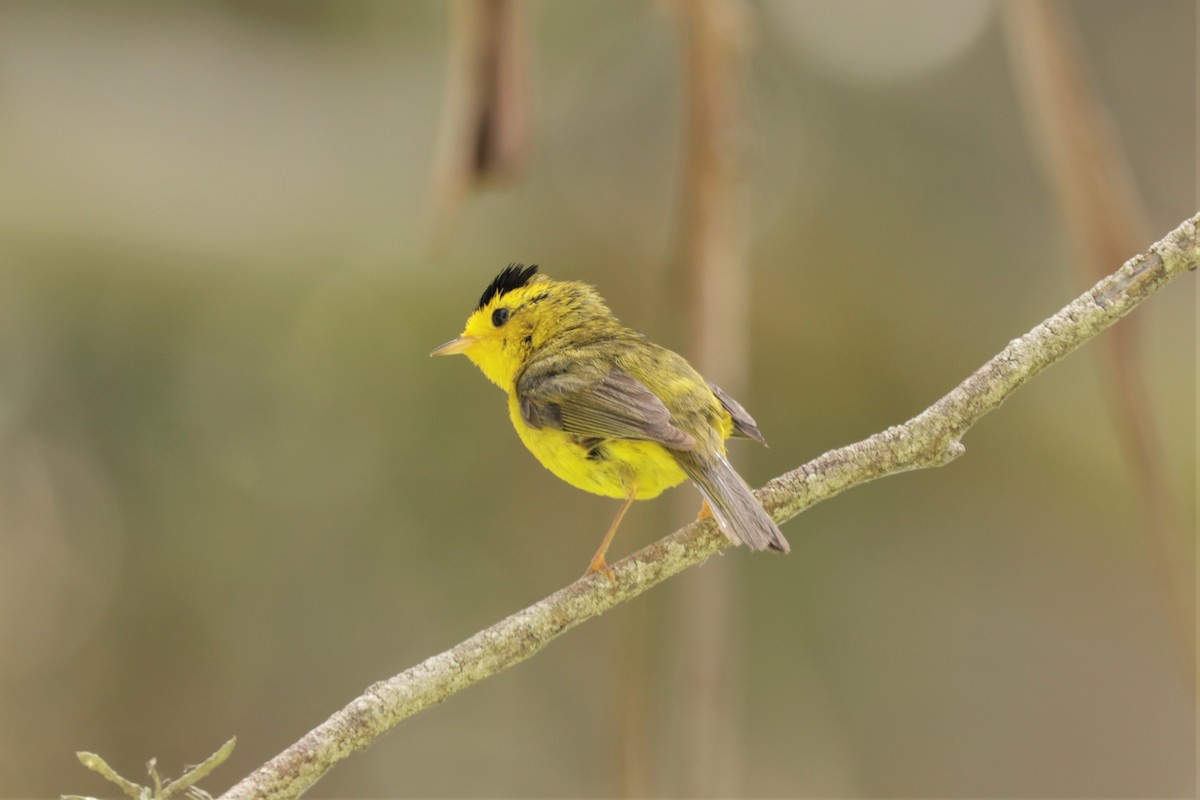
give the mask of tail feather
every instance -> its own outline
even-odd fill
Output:
[[[754,550],[772,550],[787,554],[791,547],[778,527],[755,497],[747,484],[733,468],[723,453],[713,458],[691,453],[681,453],[676,457],[707,500],[722,529],[732,541],[746,545]]]

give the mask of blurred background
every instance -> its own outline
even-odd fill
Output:
[[[113,793],[73,755],[91,749],[134,780],[152,756],[169,776],[238,735],[236,753],[204,786],[219,793],[363,690],[563,586],[581,573],[618,505],[555,480],[518,443],[499,393],[465,360],[429,360],[430,349],[457,334],[487,282],[512,260],[597,286],[623,321],[701,362],[712,380],[736,385],[772,446],[733,445],[752,485],[916,414],[1002,348],[1196,210],[1196,5],[1189,0],[1012,4],[962,0],[702,4],[599,0],[502,4],[502,13],[435,2],[5,2],[0,3],[0,797]],[[1031,383],[966,437],[967,454],[947,468],[881,480],[816,507],[783,527],[794,549],[787,559],[733,550],[568,634],[535,658],[424,713],[329,774],[309,796],[1191,796],[1195,777],[1196,277],[1186,275],[1123,321],[1128,348],[1097,340]],[[699,504],[692,487],[632,508],[610,554],[618,558],[689,521]],[[1126,225],[1095,273],[1080,231],[1117,229]],[[482,89],[463,65],[484,50],[499,61]],[[1039,10],[1060,21],[1059,39],[1039,40]],[[1081,107],[1057,117],[1056,85]]]

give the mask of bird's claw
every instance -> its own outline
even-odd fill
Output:
[[[599,558],[592,561],[584,576],[586,578],[598,573],[603,573],[608,579],[614,588],[617,584],[614,570],[609,566],[603,558]]]

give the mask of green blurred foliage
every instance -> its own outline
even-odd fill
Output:
[[[498,393],[464,361],[429,361],[429,349],[456,334],[485,283],[508,261],[538,262],[552,275],[595,282],[624,321],[681,350],[660,310],[673,293],[681,138],[678,35],[662,7],[638,2],[532,3],[537,149],[521,185],[470,199],[444,256],[429,254],[425,207],[445,81],[445,9],[437,2],[2,3],[0,12],[0,796],[107,791],[72,755],[92,749],[129,776],[151,755],[171,775],[237,734],[238,751],[207,785],[217,791],[284,747],[363,689],[556,589],[581,573],[616,505],[556,482],[518,444]],[[817,507],[785,527],[795,550],[788,559],[731,552],[701,568],[734,571],[742,591],[744,786],[749,795],[1186,795],[1195,775],[1193,643],[1175,637],[1128,471],[1108,417],[1094,344],[1038,379],[967,437],[967,455],[947,469],[886,479]],[[1021,117],[996,19],[934,66],[884,81],[844,76],[789,35],[778,4],[762,4],[746,79],[753,303],[751,408],[773,447],[739,452],[753,484],[912,415],[1084,288]],[[687,611],[671,585],[638,600],[652,633],[639,639],[625,607],[581,628],[531,661],[419,717],[327,777],[311,796],[599,796],[613,793],[621,672],[640,671],[653,690],[643,717],[656,793],[680,793],[679,711],[665,690],[681,660],[669,633]],[[1195,211],[1195,5],[1187,1],[1068,5],[1159,235]],[[1138,310],[1147,379],[1181,525],[1195,529],[1195,291],[1188,278]],[[664,505],[638,504],[616,540],[616,557],[682,524]],[[1189,536],[1169,554],[1190,598],[1195,544]]]

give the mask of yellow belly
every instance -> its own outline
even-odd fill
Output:
[[[654,442],[627,440],[603,440],[598,452],[589,457],[589,450],[571,435],[552,428],[531,429],[523,420],[515,397],[509,397],[510,416],[520,439],[541,464],[561,479],[575,487],[599,495],[624,499],[636,485],[636,499],[649,499],[684,481],[688,477],[666,448]]]

